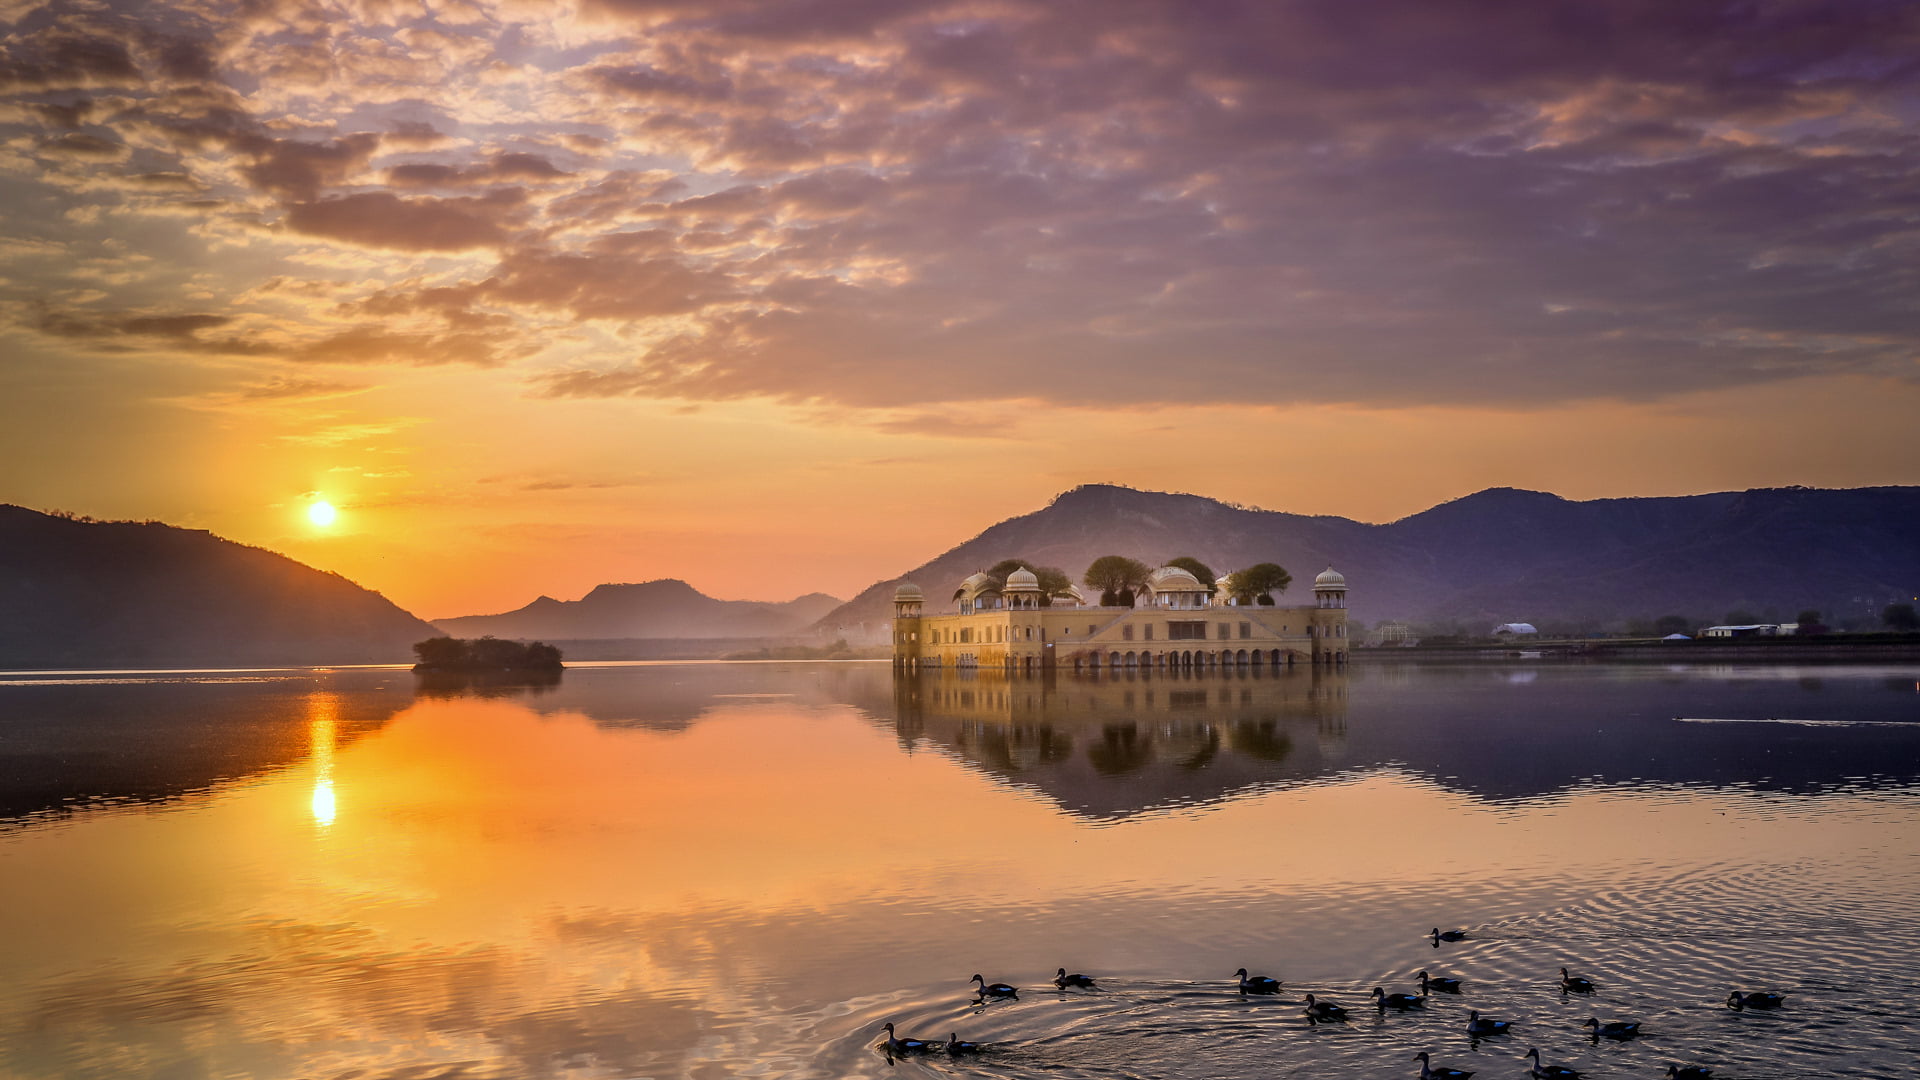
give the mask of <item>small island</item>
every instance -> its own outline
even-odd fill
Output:
[[[557,673],[563,668],[561,651],[557,647],[538,641],[525,643],[486,636],[476,639],[464,639],[442,636],[415,643],[412,648],[418,659],[412,670],[418,673],[475,675],[486,674],[534,674]]]

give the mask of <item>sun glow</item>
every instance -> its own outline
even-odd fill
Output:
[[[332,504],[324,500],[319,500],[310,505],[307,512],[308,519],[315,525],[321,527],[331,526],[337,518],[337,510]]]
[[[336,805],[333,780],[338,702],[334,694],[313,694],[308,700],[309,728],[314,785],[310,803],[312,816],[317,825],[324,828],[332,825],[336,815]]]

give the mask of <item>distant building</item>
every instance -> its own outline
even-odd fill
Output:
[[[1537,628],[1529,623],[1517,622],[1499,624],[1491,632],[1492,636],[1529,636],[1538,634]]]
[[[1375,647],[1411,647],[1418,644],[1418,639],[1413,636],[1410,629],[1406,623],[1397,621],[1385,621],[1376,626],[1369,638],[1368,645]]]
[[[1777,624],[1744,624],[1740,625],[1725,625],[1709,627],[1700,632],[1700,637],[1717,638],[1764,637],[1777,636],[1782,628]]]
[[[1132,607],[1087,605],[1077,590],[1043,608],[1038,578],[1026,569],[1015,570],[1003,584],[981,572],[966,578],[953,595],[955,612],[927,615],[923,590],[908,581],[896,588],[893,662],[900,667],[1000,667],[1010,669],[1071,668],[1075,670],[1242,665],[1345,664],[1348,658],[1346,579],[1329,566],[1313,583],[1314,604],[1298,606],[1234,606],[1213,595],[1190,573],[1175,566],[1154,570]]]

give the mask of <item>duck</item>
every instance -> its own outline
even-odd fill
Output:
[[[1415,1055],[1415,1059],[1423,1063],[1419,1080],[1467,1080],[1475,1074],[1471,1071],[1463,1070],[1444,1066],[1438,1067],[1431,1066],[1429,1052],[1423,1051]]]
[[[1238,969],[1235,973],[1239,980],[1239,991],[1244,994],[1270,994],[1278,992],[1281,985],[1279,980],[1264,976],[1249,976],[1245,967]]]
[[[1430,935],[1436,945],[1440,942],[1456,942],[1468,939],[1469,935],[1467,931],[1461,930],[1453,930],[1441,931],[1438,927],[1434,927]]]
[[[1626,1039],[1636,1037],[1639,1033],[1640,1023],[1627,1021],[1610,1021],[1603,1023],[1591,1017],[1581,1025],[1593,1028],[1592,1034],[1594,1038],[1604,1037],[1616,1039]]]
[[[1330,1001],[1317,1001],[1314,994],[1308,993],[1305,997],[1305,1006],[1304,1011],[1310,1020],[1319,1021],[1342,1021],[1347,1019],[1347,1011],[1344,1007]]]
[[[1410,1008],[1424,1006],[1426,1002],[1425,996],[1401,993],[1386,994],[1382,987],[1375,987],[1371,993],[1377,1000],[1378,1007],[1383,1011],[1389,1007],[1404,1011]]]
[[[1462,991],[1463,984],[1461,979],[1448,977],[1430,977],[1427,971],[1422,970],[1419,974],[1423,994],[1435,992],[1458,994]]]
[[[1586,977],[1571,975],[1566,967],[1561,967],[1560,972],[1560,980],[1562,992],[1592,993],[1595,989],[1595,984]]]
[[[1569,1067],[1556,1065],[1542,1065],[1537,1048],[1530,1048],[1525,1056],[1532,1059],[1531,1074],[1536,1080],[1577,1080],[1581,1076],[1580,1072]]]
[[[1075,987],[1091,989],[1097,988],[1093,978],[1077,973],[1069,975],[1065,968],[1060,968],[1054,982],[1057,987],[1063,990],[1069,987]]]
[[[1672,1080],[1711,1080],[1711,1070],[1703,1066],[1690,1066],[1670,1065],[1667,1075]]]
[[[925,1040],[897,1037],[895,1033],[895,1025],[890,1022],[884,1025],[887,1037],[883,1045],[886,1050],[893,1054],[902,1055],[923,1052],[930,1048],[931,1044]]]
[[[1736,1010],[1745,1008],[1764,1009],[1778,1008],[1783,1004],[1785,995],[1765,992],[1743,992],[1736,990],[1731,993],[1727,1005]]]
[[[981,974],[975,974],[970,981],[980,983],[979,996],[983,999],[987,997],[1004,998],[1017,998],[1018,988],[1004,983],[987,983]]]
[[[1511,1023],[1507,1021],[1482,1018],[1476,1010],[1470,1010],[1467,1026],[1468,1033],[1473,1036],[1499,1035],[1508,1033],[1511,1027]]]
[[[984,1044],[959,1040],[957,1032],[951,1034],[949,1039],[945,1046],[946,1051],[949,1055],[957,1056],[980,1053]]]

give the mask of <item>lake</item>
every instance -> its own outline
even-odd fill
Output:
[[[1716,1079],[1920,1075],[1920,666],[1357,665],[1349,672],[1258,670],[1012,678],[988,671],[897,678],[887,663],[575,665],[552,686],[421,684],[405,669],[0,674],[0,1046],[0,1076],[334,1078],[1036,1076],[1165,1078],[1418,1076],[1417,1053],[1486,1078],[1526,1076],[1526,1050],[1592,1077],[1664,1076],[1670,1064],[1710,1066]],[[907,1037],[988,1043],[971,1057],[876,1050],[890,1021]],[[1376,1010],[1370,991],[1416,992],[1421,970],[1465,983],[1404,1012]],[[1301,1012],[1307,993],[1348,1006],[1345,1022],[1311,1023]],[[1469,1010],[1511,1022],[1512,1033],[1476,1040],[1465,1030]],[[1785,993],[1780,1009],[1729,1009],[1732,990]],[[1639,1021],[1638,1038],[1592,1039],[1586,1019]],[[1017,999],[975,1001],[974,974],[1021,986]],[[1240,994],[1239,967],[1283,981],[1276,995]],[[1098,989],[1055,989],[1060,967],[1094,976]],[[1562,966],[1596,983],[1591,994],[1562,991]],[[1465,929],[1466,941],[1434,943],[1432,929]]]

